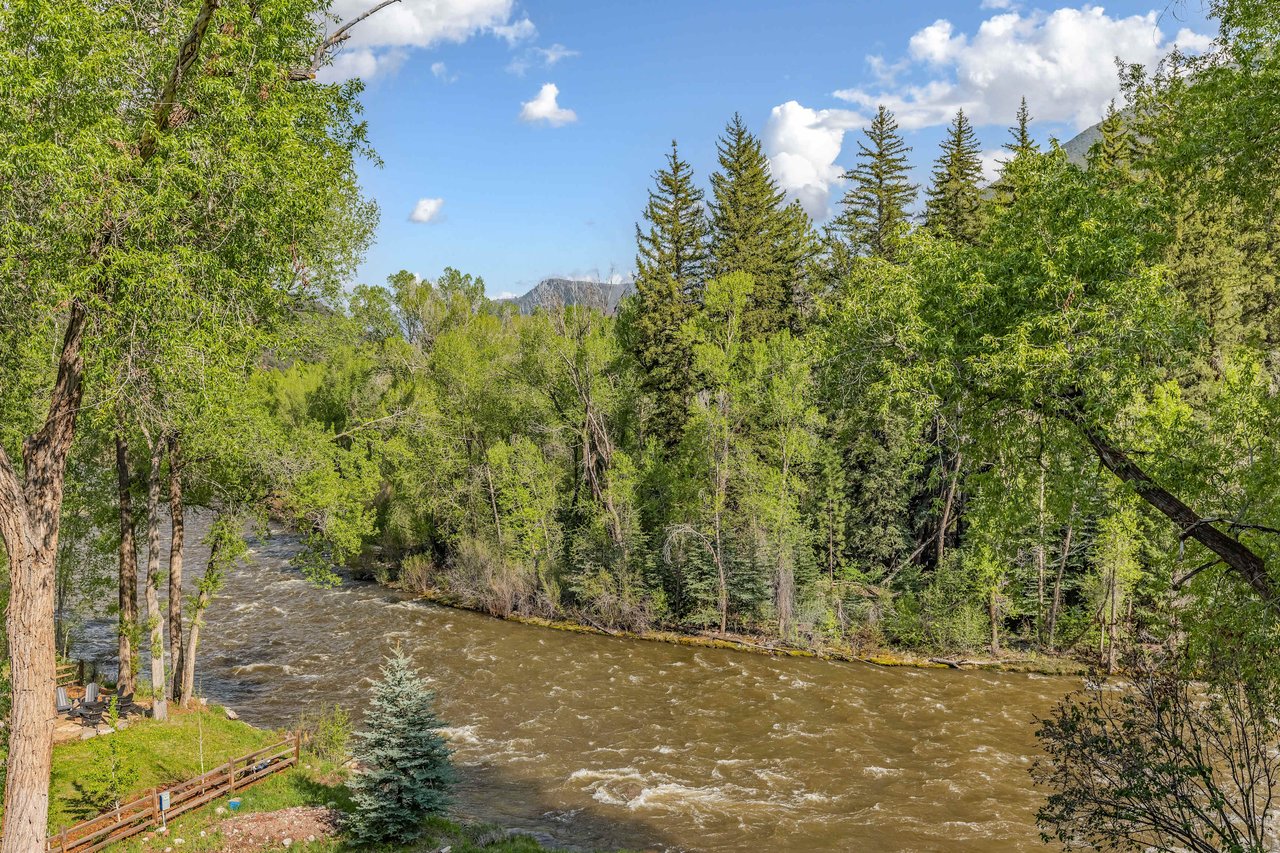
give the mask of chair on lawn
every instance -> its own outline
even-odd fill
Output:
[[[56,712],[60,714],[70,712],[74,706],[72,702],[69,698],[65,686],[57,686],[55,693],[55,706]]]

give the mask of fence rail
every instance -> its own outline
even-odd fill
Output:
[[[48,850],[52,853],[94,853],[110,845],[132,837],[228,794],[234,794],[273,774],[298,764],[302,740],[301,734],[297,734],[280,742],[225,763],[202,775],[168,787],[169,801],[167,809],[161,810],[161,788],[154,788],[146,795],[60,832],[48,839]]]
[[[84,669],[84,661],[78,662],[73,661],[57,665],[55,672],[56,686],[65,686],[83,683]]]

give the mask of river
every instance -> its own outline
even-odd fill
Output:
[[[200,693],[258,725],[286,728],[303,712],[338,703],[359,714],[383,656],[398,646],[413,659],[434,686],[463,781],[456,795],[459,816],[542,833],[571,848],[709,851],[1043,851],[1033,821],[1038,799],[1027,774],[1035,752],[1031,720],[1079,682],[1041,676],[900,668],[783,658],[572,633],[512,623],[416,601],[376,585],[345,580],[337,589],[316,589],[288,565],[298,540],[278,530],[269,540],[252,542],[252,561],[235,569],[209,611],[199,656]],[[99,618],[83,631],[77,654],[108,658],[112,644],[112,622]],[[188,566],[202,568],[206,557],[198,546],[190,550]],[[194,522],[187,541],[197,541],[205,526]]]

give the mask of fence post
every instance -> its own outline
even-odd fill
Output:
[[[66,853],[67,847],[67,829],[64,827],[61,832],[61,853]]]
[[[234,795],[235,789],[235,782],[236,760],[233,759],[229,764],[228,775],[229,792]]]
[[[81,685],[85,685],[85,663],[84,659],[79,659],[77,671],[77,683]]]
[[[297,766],[300,762],[301,731],[295,734],[294,743],[294,762]]]

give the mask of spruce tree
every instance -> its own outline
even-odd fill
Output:
[[[1130,172],[1135,153],[1133,137],[1122,114],[1112,101],[1103,120],[1098,126],[1100,137],[1090,148],[1087,157],[1089,168],[1111,175],[1120,176]]]
[[[897,240],[907,224],[907,210],[915,202],[917,187],[908,180],[910,147],[903,140],[892,112],[881,105],[870,126],[864,130],[867,142],[859,142],[858,165],[842,176],[854,183],[841,200],[842,210],[835,225],[854,254],[892,260],[895,254]]]
[[[667,159],[667,167],[654,174],[655,189],[650,190],[643,218],[649,225],[647,233],[638,223],[636,227],[637,249],[637,278],[657,281],[667,277],[673,278],[686,298],[694,302],[699,301],[707,258],[709,229],[703,209],[703,191],[694,184],[692,167],[679,157],[677,143],[673,139]]]
[[[994,186],[996,200],[998,204],[1006,206],[1011,204],[1016,200],[1017,192],[1013,177],[1009,172],[1009,165],[1020,156],[1037,153],[1040,149],[1028,130],[1032,119],[1024,96],[1016,115],[1016,124],[1008,129],[1011,139],[1001,146],[1011,154],[1008,158],[1000,159],[1000,175]]]
[[[935,164],[932,185],[929,189],[925,217],[926,226],[935,233],[957,241],[972,244],[976,243],[981,233],[981,191],[979,185],[982,173],[980,150],[973,128],[963,111],[959,109],[941,146],[942,152]]]
[[[353,753],[360,769],[349,784],[356,809],[347,826],[351,837],[358,845],[388,842],[406,844],[420,837],[425,819],[445,812],[449,802],[448,790],[456,780],[445,738],[437,731],[443,726],[433,709],[434,696],[403,654],[399,652],[389,657],[382,669],[382,679],[374,684],[372,702],[365,719],[366,730],[356,733]]]
[[[1011,141],[1001,146],[1015,157],[1024,153],[1032,153],[1038,150],[1038,145],[1030,135],[1029,126],[1032,119],[1025,96],[1021,98],[1020,106],[1016,115],[1016,124],[1009,129]]]
[[[783,194],[773,179],[759,140],[748,131],[740,116],[736,113],[717,143],[719,170],[712,175],[711,232],[712,273],[716,278],[736,271],[751,275],[754,281],[753,297],[744,322],[744,333],[750,337],[756,337],[791,326],[793,318],[790,279],[796,270],[785,267],[795,229],[787,221]]]
[[[673,445],[680,437],[687,414],[687,402],[691,387],[690,370],[691,355],[681,331],[700,299],[707,256],[708,225],[702,208],[703,192],[694,185],[692,168],[678,156],[677,144],[673,140],[666,167],[656,172],[643,217],[648,224],[647,232],[637,223],[637,271],[635,304],[630,312],[628,343],[643,371],[642,384],[654,399],[656,429],[667,446]]]

